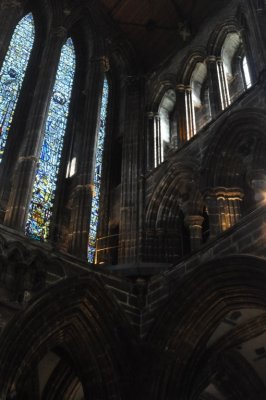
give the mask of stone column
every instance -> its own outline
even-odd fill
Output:
[[[185,218],[185,223],[187,226],[189,230],[190,236],[190,247],[192,252],[197,251],[200,247],[202,243],[202,224],[204,219],[202,216],[196,215],[190,215]]]
[[[241,205],[243,198],[243,191],[239,188],[224,188],[219,187],[212,189],[206,196],[206,201],[209,218],[210,232],[210,239],[217,237],[218,234],[228,229],[238,222],[241,217]]]
[[[161,132],[160,117],[158,113],[155,113],[155,167],[156,167],[161,164],[162,160],[162,149]]]
[[[68,251],[72,254],[85,260],[87,259],[88,238],[89,230],[91,207],[91,203],[94,185],[94,179],[95,159],[97,139],[99,128],[99,115],[101,104],[102,92],[104,77],[107,67],[105,57],[92,60],[88,69],[87,83],[84,91],[86,98],[83,115],[80,121],[80,125],[75,139],[78,143],[77,158],[77,173],[75,179],[75,190],[74,188],[71,204],[71,213],[68,240]]]
[[[195,123],[194,112],[192,103],[191,88],[187,87],[182,84],[178,84],[176,88],[176,104],[178,116],[179,145],[183,144],[192,137],[194,136]]]
[[[218,79],[220,90],[220,95],[222,108],[223,110],[229,106],[231,102],[230,100],[230,96],[227,79],[224,68],[223,62],[221,58],[219,57],[217,57],[217,63]]]
[[[121,193],[120,228],[119,263],[135,263],[139,260],[142,246],[142,220],[144,213],[142,209],[143,205],[143,181],[141,177],[143,173],[143,166],[142,161],[143,157],[144,109],[144,78],[137,76],[128,78],[127,82],[126,103],[126,125],[125,134],[123,138]]]
[[[192,99],[192,89],[190,86],[186,86],[185,88],[186,102],[186,108],[187,114],[186,112],[187,118],[186,117],[187,123],[187,140],[189,140],[195,135],[196,131],[196,125],[195,116],[194,107]]]
[[[37,163],[38,161],[44,134],[44,130],[47,114],[61,50],[63,44],[66,38],[66,31],[64,27],[58,27],[50,36],[43,52],[39,68],[39,79],[34,92],[33,99],[28,115],[28,120],[26,126],[26,134],[21,149],[20,156],[18,160],[13,178],[11,193],[9,199],[4,224],[13,228],[19,231],[24,231],[26,220],[27,220],[28,208],[31,198]]]
[[[149,112],[145,115],[147,116],[147,121],[146,126],[147,124],[146,135],[146,167],[147,171],[151,170],[156,167],[162,162],[161,155],[161,135],[160,118],[159,113]]]
[[[207,59],[208,78],[209,90],[210,99],[211,117],[214,118],[223,110],[222,100],[221,97],[219,79],[217,62],[217,58],[214,56],[209,56]]]

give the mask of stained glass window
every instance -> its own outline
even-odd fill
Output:
[[[98,215],[100,195],[100,191],[102,170],[102,162],[104,146],[106,129],[106,122],[108,101],[109,87],[107,79],[105,77],[104,81],[102,99],[100,114],[100,126],[98,134],[96,156],[95,168],[94,175],[94,189],[92,198],[92,202],[90,220],[89,234],[88,247],[88,261],[92,263],[94,262],[94,259],[96,247],[97,230],[98,222]]]
[[[4,151],[13,116],[26,70],[33,45],[34,39],[34,23],[32,14],[28,14],[19,22],[14,32],[4,61],[0,73],[0,163],[2,160]]]
[[[69,38],[62,48],[61,54],[52,96],[50,102],[46,124],[44,138],[34,184],[32,198],[30,203],[29,212],[26,228],[26,234],[30,237],[42,241],[48,240],[49,234],[49,230],[54,200],[55,196],[57,179],[60,162],[64,136],[66,127],[75,69],[75,54],[72,40]]]

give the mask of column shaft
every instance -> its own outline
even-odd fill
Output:
[[[176,104],[178,119],[178,145],[181,146],[187,141],[188,136],[187,115],[186,94],[185,86],[181,84],[176,86]]]
[[[210,99],[211,117],[214,118],[223,110],[223,108],[220,90],[219,77],[217,64],[217,60],[215,56],[209,56],[207,60],[208,77],[209,91],[210,95]]]
[[[77,161],[77,174],[75,180],[75,187],[72,199],[71,214],[68,241],[68,248],[69,252],[85,260],[87,257],[87,252],[92,196],[94,184],[95,157],[96,151],[97,138],[99,130],[99,115],[101,103],[104,75],[105,69],[104,58],[92,61],[89,69],[85,91],[86,95],[86,100],[83,113],[83,118],[76,136],[76,142],[78,156]]]

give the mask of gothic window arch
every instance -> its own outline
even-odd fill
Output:
[[[7,53],[0,71],[0,163],[2,160],[12,122],[14,113],[19,96],[21,88],[25,75],[33,45],[35,36],[35,30],[33,16],[30,12],[20,20],[13,33]]]
[[[36,172],[26,228],[26,235],[36,240],[45,241],[49,238],[51,218],[56,191],[57,181],[64,138],[67,123],[76,63],[76,59],[74,47],[72,39],[68,38],[62,48],[56,76],[47,116],[43,141],[39,160]]]
[[[97,236],[97,232],[99,216],[99,211],[100,195],[102,175],[102,165],[104,148],[106,132],[106,127],[108,107],[109,93],[109,84],[106,75],[104,79],[100,113],[100,123],[97,140],[95,161],[95,165],[93,187],[92,201],[91,205],[90,224],[89,228],[88,251],[88,261],[93,263],[95,259],[96,244]]]
[[[226,87],[229,104],[242,94],[246,90],[252,85],[249,68],[248,61],[241,36],[239,32],[235,31],[236,32],[231,32],[226,35],[221,51],[221,56],[225,75]]]

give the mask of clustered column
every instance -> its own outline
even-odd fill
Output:
[[[92,61],[89,69],[89,73],[85,90],[86,96],[86,101],[84,114],[84,118],[77,134],[79,138],[79,146],[77,164],[77,173],[75,181],[76,185],[73,192],[72,198],[70,224],[68,240],[68,249],[70,253],[86,260],[87,256],[88,239],[91,207],[91,203],[94,185],[95,154],[99,125],[99,121],[98,117],[100,108],[104,75],[106,68],[105,58],[100,58]]]
[[[182,84],[178,84],[176,88],[176,104],[178,115],[179,139],[180,145],[184,144],[185,142],[193,137],[195,133],[195,121],[193,105],[192,100],[192,91],[191,87]]]
[[[161,163],[161,137],[160,118],[159,113],[149,112],[146,115],[147,120],[146,124],[147,128],[146,155],[146,169],[147,171],[151,170],[156,167]]]
[[[209,56],[207,59],[208,77],[209,91],[210,95],[210,99],[211,117],[214,118],[224,109],[220,93],[219,75],[218,72],[217,60],[216,56]]]

